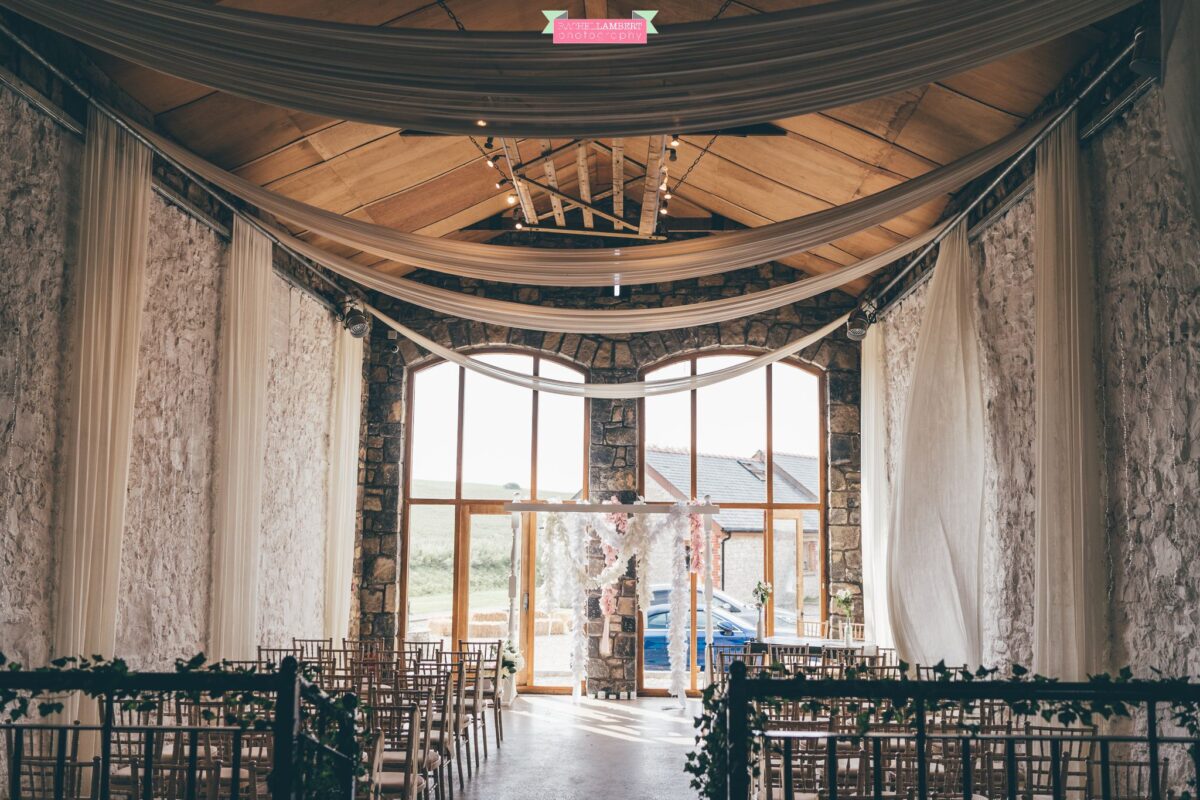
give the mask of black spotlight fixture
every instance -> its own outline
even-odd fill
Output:
[[[875,306],[869,301],[865,301],[854,309],[847,322],[847,337],[853,341],[862,341],[865,337],[870,325],[874,323],[876,319]]]
[[[485,140],[485,144],[484,145],[485,149],[490,150],[494,147],[494,141],[493,137],[489,135]]]
[[[678,152],[677,148],[669,148],[669,161],[673,162],[677,161],[678,156]]]
[[[341,320],[343,324],[353,337],[362,338],[367,335],[370,327],[369,318],[350,297],[346,297],[342,304]]]

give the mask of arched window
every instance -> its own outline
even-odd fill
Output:
[[[511,518],[501,507],[511,499],[558,500],[587,496],[587,401],[523,389],[466,370],[447,362],[436,362],[412,371],[408,391],[408,452],[405,459],[401,599],[407,609],[402,636],[411,639],[440,639],[449,644],[465,638],[506,638],[508,633],[509,598],[508,593],[512,535]],[[490,352],[476,356],[482,361],[523,373],[582,383],[585,374],[570,365],[538,355],[515,352]],[[545,666],[544,673],[570,673],[553,662],[559,643],[545,642],[539,655],[532,641],[522,649],[532,667]],[[522,630],[534,631],[532,618],[536,611],[533,573],[529,569],[521,593]],[[536,554],[535,520],[527,522],[526,559],[532,563]]]
[[[722,540],[722,571],[715,584],[714,614],[719,616],[715,643],[753,636],[757,621],[752,592],[759,580],[772,583],[775,592],[763,615],[766,635],[815,636],[827,614],[824,511],[825,481],[823,373],[790,359],[700,390],[644,399],[641,410],[641,494],[648,500],[709,498],[723,509],[714,521]],[[645,371],[646,380],[701,374],[746,361],[750,355],[720,353],[689,356]],[[650,637],[645,637],[643,648],[643,687],[665,688],[669,676]],[[655,601],[666,603],[670,558],[665,552],[648,560]],[[693,689],[704,666],[704,641],[693,640]],[[698,615],[703,613],[703,595],[693,604]]]

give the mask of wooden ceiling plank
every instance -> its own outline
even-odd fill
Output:
[[[661,196],[658,186],[668,138],[666,135],[655,135],[648,137],[645,179],[643,190],[640,219],[638,230],[643,236],[653,233],[657,225]]]
[[[580,142],[576,148],[576,165],[579,191],[581,199],[590,204],[592,200],[590,182],[590,170],[588,161],[590,150],[585,142]],[[592,212],[585,206],[582,210],[582,215],[584,227],[589,229],[594,227],[594,218]]]

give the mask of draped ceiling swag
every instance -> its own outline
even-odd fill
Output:
[[[255,13],[183,0],[0,0],[2,5],[84,43],[133,62],[255,100],[344,119],[445,133],[474,134],[484,120],[490,133],[514,136],[600,137],[715,130],[799,115],[881,96],[959,73],[1091,24],[1135,4],[1131,0],[841,0],[781,12],[662,28],[645,47],[555,46],[540,32],[450,32],[370,27]]]

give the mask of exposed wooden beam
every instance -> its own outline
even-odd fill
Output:
[[[518,172],[513,170],[511,174],[514,187],[526,221],[530,224],[536,224],[539,220],[538,214],[529,192]],[[513,156],[514,152],[519,155],[519,151],[515,143],[510,144],[510,140],[506,138],[501,138],[500,142],[505,154],[506,159],[510,165],[516,163],[518,159]]]
[[[644,181],[640,220],[638,231],[643,235],[648,235],[654,232],[657,225],[661,195],[659,189],[660,175],[668,137],[664,135],[649,136],[646,164],[646,177]]]
[[[534,232],[598,236],[605,237],[628,238],[653,241],[665,241],[667,236],[659,234],[643,235],[636,232],[610,231],[603,231],[563,228],[556,228],[537,226],[527,226],[522,230]]]
[[[546,161],[551,160],[575,146],[577,140],[572,140],[571,142],[544,152],[539,156],[522,163],[510,162],[512,171],[523,173],[540,165]],[[519,150],[516,150],[518,156],[520,156]]]
[[[612,185],[614,214],[623,218],[624,212],[624,188],[625,184],[624,177],[624,140],[616,137],[612,142],[611,150],[612,166]]]
[[[590,183],[590,176],[588,159],[590,151],[584,143],[580,142],[576,150],[576,165],[581,199],[588,203],[592,202]],[[584,228],[594,228],[593,215],[589,208],[582,208]]]
[[[551,188],[558,190],[558,179],[555,164],[552,158],[543,159],[543,166],[547,183]],[[555,221],[560,226],[565,226],[566,222],[561,198],[551,193],[550,197]],[[544,150],[548,153],[552,150],[550,139],[543,139]]]
[[[553,198],[557,197],[561,201],[568,203],[571,207],[588,208],[595,214],[610,221],[615,225],[638,231],[638,227],[591,204],[586,203],[580,199],[563,193],[551,187],[525,177],[522,182],[535,187],[545,192]]]

